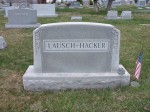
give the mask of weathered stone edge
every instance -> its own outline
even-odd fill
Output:
[[[125,70],[125,74],[124,75],[120,75],[117,73],[108,73],[104,74],[100,73],[75,73],[71,74],[67,73],[60,74],[62,73],[34,73],[34,68],[32,64],[27,70],[23,77],[23,81],[24,89],[28,91],[40,91],[55,90],[74,89],[94,89],[111,88],[115,88],[119,86],[125,86],[129,85],[130,79],[130,75],[122,65],[119,66]]]

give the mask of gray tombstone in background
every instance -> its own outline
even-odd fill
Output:
[[[118,19],[118,11],[108,11],[106,19]]]
[[[90,3],[90,0],[83,0],[83,6],[88,7],[89,7]]]
[[[121,19],[132,19],[132,12],[130,11],[122,11],[121,15]]]
[[[24,89],[28,91],[39,91],[52,90],[67,89],[69,88],[74,89],[97,88],[108,88],[108,87],[112,88],[116,87],[120,85],[124,86],[129,84],[130,80],[130,75],[125,69],[122,65],[119,65],[119,60],[120,38],[120,31],[113,26],[108,24],[92,23],[84,22],[86,23],[80,22],[68,22],[64,23],[55,23],[42,25],[38,28],[33,31],[34,60],[34,65],[30,65],[27,70],[23,77],[23,81]]]
[[[137,5],[139,7],[146,7],[146,0],[138,0]]]
[[[35,28],[39,26],[41,24],[37,23],[37,15],[36,10],[24,9],[15,9],[13,10],[9,10],[8,13],[8,23],[4,26],[7,28]]]
[[[121,5],[127,5],[126,0],[122,0],[120,1]]]
[[[2,36],[0,36],[0,49],[3,49],[7,47],[7,43],[6,42]]]
[[[37,11],[37,16],[40,17],[56,17],[59,15],[57,14],[56,13],[55,8],[55,4],[34,4],[32,5],[33,9]]]
[[[78,2],[74,1],[73,3],[72,1],[69,7],[70,8],[84,8],[80,6],[80,2]]]
[[[31,8],[31,6],[28,0],[20,0],[18,4],[19,6],[19,8]]]
[[[80,16],[71,16],[71,20],[74,21],[82,21],[82,17]]]
[[[4,7],[5,13],[4,17],[8,17],[8,11],[11,10],[17,9],[18,7],[11,6],[9,7]]]

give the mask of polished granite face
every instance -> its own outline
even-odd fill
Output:
[[[54,17],[58,16],[56,13],[55,8],[55,4],[33,4],[32,7],[34,10],[37,10],[37,16],[40,17]]]
[[[121,18],[125,18],[126,20],[126,18],[131,19],[132,17],[132,12],[130,11],[122,11],[121,16]]]
[[[118,11],[108,11],[107,16],[108,19],[117,19],[118,15]]]
[[[118,30],[113,26],[108,24],[92,23],[84,22],[86,23],[80,22],[68,22],[64,23],[57,23],[42,25],[33,32],[33,36],[34,56],[34,67],[37,72],[48,73],[94,73],[111,72],[115,72],[118,70],[119,64],[119,57],[120,35],[120,31]]]
[[[28,24],[26,25],[31,24],[36,24],[37,22],[37,17],[36,10],[22,9],[16,9],[12,10],[9,10],[8,13],[8,23],[14,25],[25,25]]]

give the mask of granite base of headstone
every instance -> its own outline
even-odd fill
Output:
[[[71,16],[71,21],[82,21],[82,17],[80,16]]]
[[[7,47],[7,43],[6,42],[2,36],[0,36],[0,49],[3,49]]]
[[[9,23],[5,24],[5,28],[36,28],[40,26],[42,24],[38,23],[37,22],[37,14],[36,10],[24,9],[15,9],[13,10],[9,10],[8,13],[8,22]]]
[[[67,22],[65,23],[55,23],[42,25],[38,28],[33,31],[34,60],[34,65],[30,65],[27,70],[23,76],[23,85],[25,90],[30,91],[39,91],[54,90],[75,89],[110,88],[114,88],[122,86],[127,86],[130,82],[130,75],[127,71],[123,66],[119,64],[120,35],[120,31],[113,26],[108,24],[93,23],[83,22]]]

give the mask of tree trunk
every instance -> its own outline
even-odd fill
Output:
[[[51,4],[56,3],[57,0],[52,0]]]
[[[99,9],[98,0],[93,0],[94,7],[97,13],[98,11],[99,13]]]
[[[112,2],[115,0],[109,0],[107,6],[106,11],[109,11],[111,8]]]

